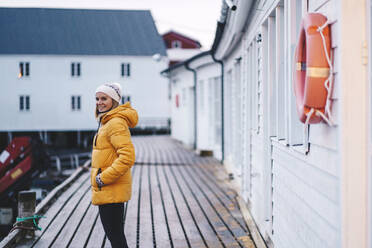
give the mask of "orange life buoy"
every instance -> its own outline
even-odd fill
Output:
[[[316,113],[321,111],[324,115],[328,92],[325,86],[325,82],[329,76],[330,68],[327,57],[330,53],[331,40],[330,39],[330,31],[328,23],[322,30],[324,41],[318,28],[323,26],[327,22],[327,18],[321,14],[317,13],[309,13],[302,19],[300,34],[295,53],[295,63],[296,67],[294,71],[294,90],[296,98],[297,110],[301,122],[311,124],[319,123],[322,119],[320,115]]]

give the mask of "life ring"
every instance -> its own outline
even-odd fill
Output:
[[[295,65],[296,67],[294,71],[294,91],[296,99],[297,111],[301,122],[308,124],[312,124],[319,123],[324,115],[327,101],[328,91],[325,85],[325,83],[331,73],[330,70],[329,57],[331,44],[330,29],[326,17],[318,13],[309,13],[302,19],[300,34],[295,53]],[[322,27],[321,31],[318,29]]]

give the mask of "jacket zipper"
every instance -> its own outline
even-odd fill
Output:
[[[94,142],[94,146],[96,147],[96,142],[98,137],[98,133],[100,126],[101,122],[101,118],[99,121],[97,130],[96,135]]]
[[[98,132],[100,127],[101,122],[101,118],[100,117],[97,130],[96,135],[94,142],[94,146],[96,147],[96,144],[98,136]],[[100,174],[101,172],[101,168],[99,168],[96,176]],[[101,190],[101,186],[99,185],[97,185],[99,189],[100,192]]]

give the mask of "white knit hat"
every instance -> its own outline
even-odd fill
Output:
[[[112,98],[114,100],[119,103],[120,103],[121,97],[122,96],[121,85],[118,83],[106,83],[102,85],[101,85],[97,88],[95,93],[101,92],[106,94]]]

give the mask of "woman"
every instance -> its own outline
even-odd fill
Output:
[[[91,179],[92,189],[92,204],[98,205],[100,217],[107,237],[110,241],[113,248],[119,248],[128,247],[124,233],[123,217],[124,211],[124,202],[127,202],[131,197],[131,185],[132,181],[131,174],[131,168],[135,161],[135,151],[131,139],[131,135],[129,129],[135,127],[138,121],[138,116],[136,111],[131,107],[129,102],[122,105],[118,105],[121,99],[121,86],[116,83],[109,83],[99,86],[96,90],[96,117],[99,123],[98,130],[93,142]]]

